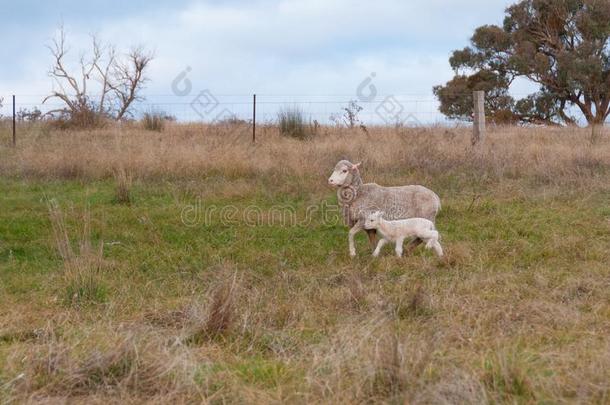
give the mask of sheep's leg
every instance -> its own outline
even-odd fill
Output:
[[[376,242],[376,234],[378,232],[374,229],[369,229],[371,230],[366,230],[369,240],[369,242],[371,246],[375,246]]]
[[[373,253],[373,257],[378,257],[382,248],[387,242],[387,240],[383,238],[379,240],[379,241],[376,248]]]
[[[397,240],[396,243],[395,249],[397,257],[402,257],[403,251],[403,246],[404,240],[405,239],[401,238]]]
[[[410,255],[417,247],[423,243],[423,242],[420,238],[416,238],[409,242],[409,243],[406,248],[406,253]]]
[[[354,238],[357,233],[363,229],[359,220],[349,231],[348,235],[349,249],[350,255],[352,258],[356,256],[356,252]]]

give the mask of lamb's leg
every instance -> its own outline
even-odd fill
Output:
[[[438,257],[442,257],[443,255],[442,247],[438,241],[439,237],[439,232],[433,230],[424,234],[420,234],[421,239],[425,242],[426,249],[431,249],[435,252]]]
[[[373,257],[378,257],[382,248],[387,242],[387,240],[383,238],[379,240],[379,241],[376,248],[373,253]]]
[[[439,258],[443,256],[443,250],[439,242],[437,241],[435,241],[432,247]]]
[[[428,230],[430,231],[422,232],[418,235],[421,240],[425,243],[425,248],[428,249],[432,249],[434,245],[438,240],[439,235],[437,231],[433,230]]]
[[[416,238],[409,242],[409,243],[406,248],[406,252],[408,255],[412,254],[415,249],[424,242],[420,238]]]
[[[368,229],[370,230],[366,230],[369,240],[369,242],[371,246],[375,246],[376,242],[376,233],[377,233],[375,229]]]
[[[442,257],[443,255],[443,251],[441,246],[439,242],[440,236],[440,234],[434,229],[429,232],[429,238],[427,241],[426,247],[429,249],[435,250],[434,251],[438,257]]]
[[[396,242],[395,250],[396,252],[397,257],[402,257],[403,251],[403,246],[404,240],[403,238],[399,238]]]
[[[363,229],[359,220],[349,231],[348,235],[349,249],[350,255],[352,258],[356,256],[356,252],[354,238],[357,233]]]

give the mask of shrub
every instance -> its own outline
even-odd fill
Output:
[[[157,111],[145,112],[142,119],[142,123],[145,129],[151,131],[162,132],[165,126],[165,122],[173,120],[173,116],[172,118],[164,113]]]
[[[58,115],[52,115],[49,120],[51,127],[62,130],[77,129],[83,129],[102,128],[108,123],[109,119],[108,115],[103,112],[100,112],[92,103],[84,102],[74,109],[69,111],[67,110],[59,112]]]
[[[17,120],[24,122],[35,122],[39,121],[43,119],[43,115],[41,111],[36,107],[35,107],[31,109],[24,108],[20,109],[17,113]]]
[[[218,120],[215,123],[218,125],[223,125],[234,126],[241,125],[239,126],[247,125],[251,125],[251,121],[246,120],[236,117],[238,116],[231,115],[231,116]]]
[[[281,135],[303,140],[313,137],[316,132],[315,127],[306,121],[303,111],[297,107],[293,107],[280,110],[278,114],[278,120],[279,130]]]
[[[346,128],[353,129],[358,127],[364,132],[368,134],[368,130],[365,125],[363,121],[359,117],[359,113],[364,109],[354,100],[350,100],[347,107],[342,108],[343,114],[332,114],[329,119],[338,127],[346,126]]]

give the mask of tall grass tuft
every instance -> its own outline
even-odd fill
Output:
[[[100,303],[106,300],[107,292],[102,279],[104,263],[103,258],[103,243],[96,247],[92,246],[90,234],[90,216],[87,211],[82,219],[83,227],[77,251],[73,248],[68,234],[64,212],[60,208],[56,201],[52,200],[49,204],[49,214],[52,226],[55,243],[59,254],[63,262],[64,300],[67,304],[76,306],[94,303]]]
[[[302,140],[308,139],[314,136],[315,132],[312,126],[308,123],[302,110],[297,107],[284,108],[278,112],[278,121],[280,135]]]
[[[236,317],[236,300],[237,276],[235,273],[232,278],[222,281],[211,291],[211,297],[205,318],[201,320],[201,324],[197,326],[195,331],[188,340],[189,343],[199,344],[205,341],[214,339],[225,336],[230,330]]]
[[[164,130],[166,118],[166,115],[160,112],[156,111],[145,112],[142,118],[142,124],[144,128],[149,131],[161,132]]]
[[[513,349],[511,350],[499,350],[486,358],[483,365],[485,372],[483,377],[483,381],[488,388],[489,392],[497,396],[497,402],[509,402],[510,399],[517,398],[526,402],[534,399],[536,390],[531,380],[530,373],[530,366],[531,358],[522,352]]]
[[[119,204],[124,204],[129,205],[132,201],[131,194],[131,190],[133,179],[132,175],[122,167],[114,171],[114,178],[116,183],[115,194],[115,202]]]
[[[376,347],[375,354],[372,360],[373,366],[373,375],[370,379],[370,391],[369,395],[374,398],[397,398],[406,387],[407,381],[403,368],[404,361],[403,361],[397,333],[393,331],[381,335],[376,342]]]

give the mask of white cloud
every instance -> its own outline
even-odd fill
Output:
[[[367,1],[351,0],[256,0],[221,2],[194,2],[168,10],[155,11],[155,3],[151,2],[146,14],[105,18],[97,25],[84,26],[76,20],[66,20],[74,56],[78,55],[77,50],[88,47],[88,33],[96,32],[104,39],[124,49],[135,44],[142,44],[155,51],[156,57],[150,68],[148,94],[170,94],[172,79],[189,65],[192,69],[189,77],[196,88],[209,88],[217,94],[250,94],[254,92],[270,94],[354,94],[356,86],[372,72],[376,72],[375,84],[381,93],[415,94],[431,98],[431,87],[452,77],[447,60],[452,49],[465,46],[475,27],[487,23],[501,23],[503,10],[512,0],[472,0],[468,2],[433,0],[422,2],[391,0]],[[51,88],[51,80],[45,75],[51,60],[42,45],[25,51],[19,60],[22,70],[21,79],[0,85],[30,94],[46,93]],[[53,33],[49,31],[36,37],[48,40]]]
[[[383,0],[373,3],[366,1],[308,1],[284,0],[279,2],[265,1],[241,3],[194,3],[169,15],[161,15],[143,20],[132,18],[116,22],[102,31],[112,41],[136,41],[156,48],[157,58],[151,72],[156,80],[154,86],[159,91],[186,66],[192,66],[194,79],[221,92],[277,91],[279,85],[287,92],[302,92],[313,87],[319,92],[319,83],[333,77],[333,93],[338,86],[348,93],[356,83],[350,83],[351,77],[361,77],[374,68],[382,76],[399,78],[391,87],[398,89],[416,88],[427,91],[450,73],[447,58],[452,49],[464,45],[475,26],[488,22],[499,22],[506,1],[474,1],[467,3],[434,0],[423,3]],[[475,18],[471,15],[483,11]]]

